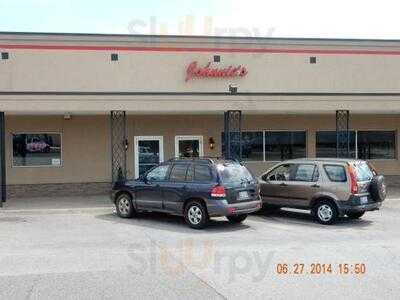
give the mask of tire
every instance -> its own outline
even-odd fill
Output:
[[[205,228],[208,224],[209,218],[208,213],[204,205],[199,201],[191,201],[185,206],[184,215],[185,220],[189,227],[196,229],[201,229]]]
[[[248,215],[246,214],[243,214],[239,215],[229,216],[225,217],[229,220],[229,222],[237,224],[241,223],[246,219]]]
[[[350,212],[346,214],[349,219],[358,219],[362,217],[365,213],[366,212]]]
[[[132,218],[135,213],[135,209],[133,205],[132,198],[129,194],[125,193],[123,193],[118,196],[115,203],[118,216],[122,218]]]
[[[325,225],[329,225],[333,224],[337,221],[338,217],[338,211],[336,206],[333,202],[326,200],[321,200],[314,206],[313,210],[313,214],[317,221],[321,224]]]
[[[373,200],[377,202],[381,202],[385,200],[387,191],[386,190],[386,185],[384,179],[384,177],[380,175],[381,176],[376,176],[371,180],[370,187],[370,193],[372,197]]]

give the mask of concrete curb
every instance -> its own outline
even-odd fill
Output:
[[[0,215],[3,214],[13,214],[17,213],[22,214],[54,214],[77,213],[99,213],[103,212],[107,213],[113,213],[116,207],[112,206],[108,206],[110,207],[100,207],[78,208],[58,208],[48,209],[44,208],[30,209],[14,209],[0,208]]]

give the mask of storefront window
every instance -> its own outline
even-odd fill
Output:
[[[316,134],[316,157],[333,158],[337,156],[336,149],[337,138],[336,137],[336,131],[317,131]],[[355,158],[356,153],[355,146],[355,142],[356,136],[355,131],[349,131],[350,141],[349,145],[350,151],[350,157]]]
[[[358,153],[358,158],[363,159],[396,159],[395,151],[396,147],[395,146],[395,131],[358,131],[357,141]]]
[[[32,134],[27,133],[23,134],[13,134],[13,166],[61,166],[61,134],[53,133],[34,133]]]
[[[306,148],[306,131],[266,131],[265,134],[265,159],[268,161],[279,161],[289,159],[307,157]]]
[[[261,131],[253,132],[247,131],[242,133],[242,160],[247,161],[263,161],[264,157],[263,156],[263,132]],[[232,133],[231,140],[231,155],[235,157],[239,157],[240,151],[240,139],[235,135],[239,135],[236,133]],[[222,132],[222,154],[225,153],[225,136]]]

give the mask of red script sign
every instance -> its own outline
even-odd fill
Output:
[[[205,78],[212,77],[216,78],[235,77],[242,77],[247,76],[248,72],[246,68],[240,65],[235,67],[231,66],[225,68],[211,67],[211,62],[209,62],[203,67],[199,67],[197,61],[192,61],[188,66],[186,72],[186,82],[192,79],[197,78]]]

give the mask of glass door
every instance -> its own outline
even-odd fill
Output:
[[[175,139],[175,157],[182,158],[198,157],[202,157],[203,155],[203,137],[201,136],[176,136]]]
[[[163,136],[136,136],[134,140],[135,140],[134,154],[135,156],[135,179],[149,170],[160,163],[164,161],[163,152]]]

